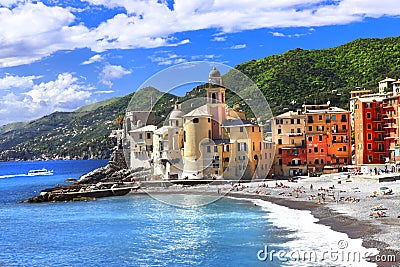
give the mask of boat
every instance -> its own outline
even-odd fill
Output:
[[[44,168],[36,170],[29,170],[28,175],[29,176],[34,176],[49,175],[53,175],[53,170],[48,170]]]

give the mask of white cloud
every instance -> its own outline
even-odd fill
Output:
[[[81,83],[78,79],[69,73],[63,73],[58,75],[57,79],[47,82],[43,82],[39,84],[33,84],[28,91],[20,94],[12,93],[8,93],[7,95],[0,97],[1,106],[0,107],[0,125],[15,121],[24,121],[38,118],[56,111],[71,111],[85,104],[91,103],[92,99],[91,99],[93,87]]]
[[[286,34],[285,34],[281,32],[271,32],[269,33],[276,37],[284,37],[291,38],[295,37],[296,38],[304,36],[309,35],[316,30],[315,29],[311,28],[307,31],[309,32],[303,33]]]
[[[122,78],[122,77],[131,73],[131,71],[126,69],[121,66],[117,65],[114,65],[106,64],[101,73],[100,74],[100,82],[110,87],[112,87],[113,83],[111,82],[112,80]]]
[[[222,42],[226,41],[227,37],[225,36],[216,36],[211,40],[214,41],[218,42]]]
[[[100,91],[97,91],[92,94],[109,94],[114,92],[116,91],[110,90],[104,90]]]
[[[232,46],[231,45],[230,49],[242,49],[246,48],[246,44],[240,44]]]
[[[164,1],[96,0],[86,0],[87,9],[94,8],[108,8],[123,7],[125,11],[121,10],[118,14],[94,26],[88,26],[84,24],[85,20],[84,16],[88,12],[78,12],[75,8],[45,5],[41,2],[20,1],[12,0],[0,0],[3,7],[0,7],[0,67],[15,66],[30,63],[41,59],[59,50],[71,50],[79,48],[88,48],[98,53],[111,49],[122,49],[151,48],[163,46],[173,46],[186,44],[191,41],[187,39],[179,40],[173,37],[176,33],[208,29],[216,29],[220,35],[233,32],[264,28],[311,27],[344,24],[360,21],[366,18],[376,18],[384,16],[400,16],[400,1],[396,0],[289,0],[262,1],[256,0],[175,0],[171,10]],[[224,41],[225,36],[215,36],[212,41]]]
[[[95,62],[98,62],[103,60],[103,57],[99,54],[97,54],[93,56],[87,60],[83,62],[82,61],[82,65],[86,65],[91,64]]]
[[[169,65],[182,63],[187,61],[184,57],[171,53],[167,53],[167,55],[165,56],[154,56],[154,55],[149,57],[151,61],[158,64],[159,65]],[[158,53],[156,54],[161,54],[159,53]]]
[[[3,78],[0,78],[0,89],[4,89],[17,88],[23,89],[32,87],[34,84],[34,80],[40,78],[40,76],[16,76],[8,74]]]

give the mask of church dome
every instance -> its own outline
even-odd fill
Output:
[[[184,112],[182,110],[178,110],[177,109],[173,110],[170,114],[170,118],[169,116],[170,121],[172,119],[182,119],[184,115]]]
[[[209,75],[210,79],[212,77],[221,77],[221,75],[219,71],[217,70],[215,66],[214,66],[212,70],[210,71]]]

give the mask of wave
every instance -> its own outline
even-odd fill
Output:
[[[10,175],[0,175],[0,179],[7,178],[20,177],[29,176],[26,174],[12,174]]]
[[[332,266],[378,266],[365,260],[362,255],[377,255],[378,249],[369,249],[362,246],[362,239],[351,239],[347,234],[334,231],[328,226],[322,224],[318,224],[319,219],[315,218],[309,210],[297,210],[259,199],[246,199],[261,207],[267,213],[263,217],[267,219],[276,227],[286,229],[292,232],[288,236],[291,240],[281,244],[264,244],[280,247],[286,254],[287,261],[284,262],[286,266],[321,266],[321,264]],[[307,255],[312,260],[295,260],[300,255]],[[314,252],[317,254],[306,254],[304,253]],[[361,255],[360,260],[358,255]]]

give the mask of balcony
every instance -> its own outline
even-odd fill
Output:
[[[373,117],[372,120],[374,122],[378,122],[383,120],[383,118],[381,117]]]
[[[374,138],[374,141],[377,142],[383,142],[384,140],[384,138]]]
[[[383,149],[374,149],[373,152],[376,153],[384,153],[387,152]]]
[[[347,129],[338,129],[336,130],[332,130],[332,133],[335,134],[346,134],[350,131]]]
[[[376,132],[385,132],[386,130],[382,128],[374,128],[373,131]]]
[[[349,140],[332,140],[332,143],[348,143],[351,141]]]
[[[302,133],[288,133],[286,134],[290,137],[297,136],[301,136],[304,134]]]

